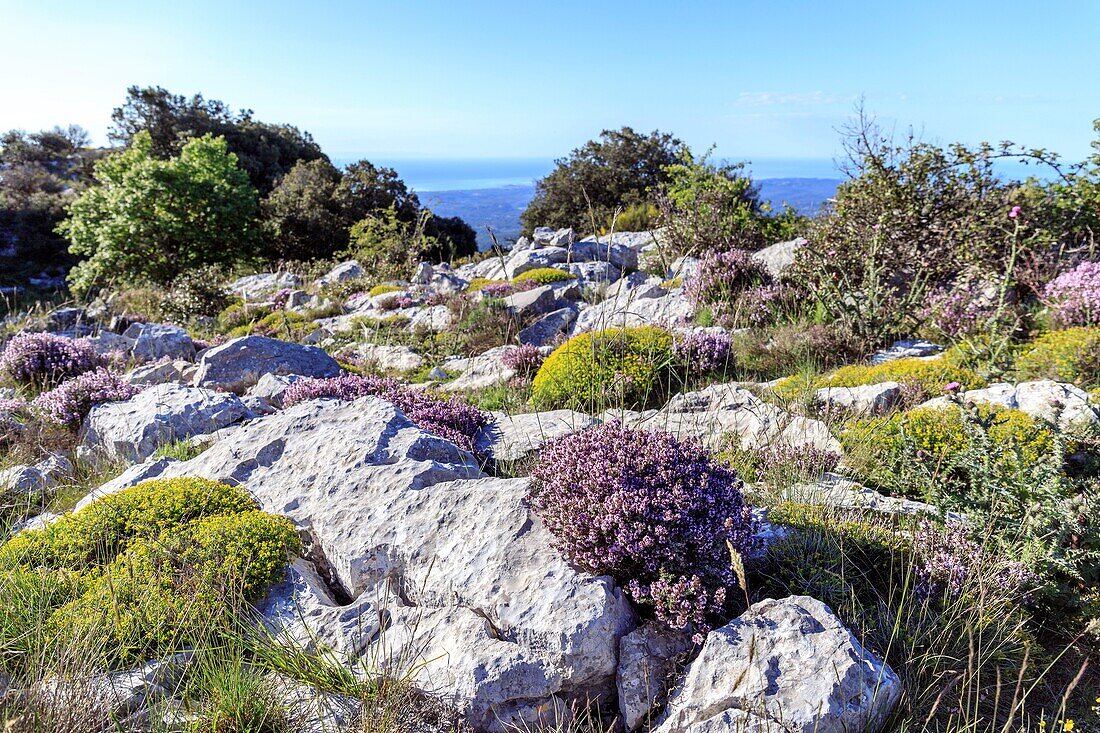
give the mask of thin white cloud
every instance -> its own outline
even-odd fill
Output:
[[[794,93],[790,92],[743,92],[739,93],[735,103],[742,106],[756,107],[769,106],[848,104],[854,101],[855,97],[841,95],[819,91]]]

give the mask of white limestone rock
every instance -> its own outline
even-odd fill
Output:
[[[682,684],[674,691],[666,714],[654,733],[761,733],[777,731],[788,733],[849,733],[853,731],[877,732],[903,693],[900,680],[890,667],[861,645],[824,603],[806,596],[794,596],[780,600],[768,599],[757,603],[732,623],[709,633],[698,657],[690,664]]]
[[[496,461],[515,461],[537,452],[541,447],[551,440],[578,432],[598,423],[598,420],[586,414],[570,410],[551,411],[510,415],[500,412],[492,412],[493,422],[486,426],[477,437],[476,445],[480,451],[492,455]]]
[[[325,378],[338,376],[340,372],[339,364],[321,349],[259,336],[244,336],[226,342],[203,352],[194,381],[195,386],[242,393],[257,382],[265,374],[285,375],[294,374],[304,376]]]

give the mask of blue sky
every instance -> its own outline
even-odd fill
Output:
[[[552,157],[562,155],[607,127],[668,130],[698,149],[715,142],[722,157],[830,158],[838,152],[837,133],[859,99],[887,125],[918,127],[928,139],[942,142],[1010,139],[1078,159],[1088,154],[1092,119],[1100,116],[1100,3],[1094,0],[1030,2],[705,1],[427,2],[324,1],[215,2],[0,0],[3,36],[0,46],[0,129],[80,123],[100,142],[128,84],[161,85],[179,93],[197,92],[254,110],[258,118],[307,128],[334,157],[362,154],[386,158]]]

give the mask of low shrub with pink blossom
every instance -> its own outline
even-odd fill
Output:
[[[94,406],[104,403],[129,399],[138,393],[141,387],[128,384],[118,375],[104,368],[100,368],[82,374],[64,382],[53,389],[40,395],[32,401],[31,408],[44,419],[73,430],[79,429],[84,419]]]
[[[728,334],[718,331],[695,331],[690,333],[677,335],[673,343],[674,354],[688,374],[703,375],[724,370],[730,363],[731,358],[732,342]]]
[[[734,249],[725,252],[711,251],[704,253],[694,274],[685,285],[685,295],[697,308],[705,306],[727,304],[731,303],[742,293],[750,289],[770,284],[772,279],[766,267],[755,258],[748,250]]]
[[[32,333],[24,332],[16,335],[8,342],[0,356],[0,372],[18,383],[42,386],[50,386],[106,365],[106,359],[96,352],[85,339],[72,339],[48,333]]]
[[[934,336],[944,335],[950,338],[957,338],[977,333],[988,327],[997,314],[998,306],[990,298],[976,297],[975,293],[965,289],[945,289],[941,288],[929,293],[918,316]]]
[[[518,347],[506,350],[501,356],[501,363],[506,367],[516,372],[516,376],[526,379],[531,379],[541,366],[544,360],[544,355],[538,347],[529,344],[525,344]]]
[[[311,399],[328,398],[352,400],[365,396],[373,396],[390,402],[400,409],[407,418],[424,430],[454,443],[463,449],[473,451],[476,436],[489,422],[489,415],[456,397],[443,397],[410,387],[394,379],[373,376],[343,375],[333,378],[300,380],[289,387],[283,397],[283,408]]]
[[[1044,287],[1043,296],[1055,320],[1062,326],[1086,326],[1100,324],[1100,262],[1085,261],[1073,269],[1060,274]]]
[[[923,598],[942,593],[950,598],[957,598],[969,587],[979,582],[992,582],[999,590],[1013,592],[1035,586],[1038,578],[1019,561],[998,557],[972,539],[967,525],[956,522],[941,526],[929,521],[922,521],[914,533],[913,546],[919,561],[917,568],[917,591]]]
[[[553,536],[555,546],[568,560],[586,572],[612,576],[638,605],[650,609],[656,619],[674,629],[691,629],[699,642],[714,623],[723,621],[740,596],[738,579],[731,565],[729,545],[746,557],[754,550],[756,523],[742,495],[742,482],[731,468],[713,460],[697,441],[680,441],[668,433],[633,430],[609,422],[556,440],[544,447],[533,473],[532,506]]]

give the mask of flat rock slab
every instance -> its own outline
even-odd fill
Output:
[[[1052,423],[1056,421],[1062,429],[1089,427],[1100,423],[1100,412],[1090,403],[1088,394],[1074,385],[1046,380],[1038,380],[1018,384],[998,383],[982,389],[970,390],[961,394],[961,400],[1021,410],[1032,417]],[[942,407],[954,404],[946,397],[938,397],[923,403],[921,407]]]

